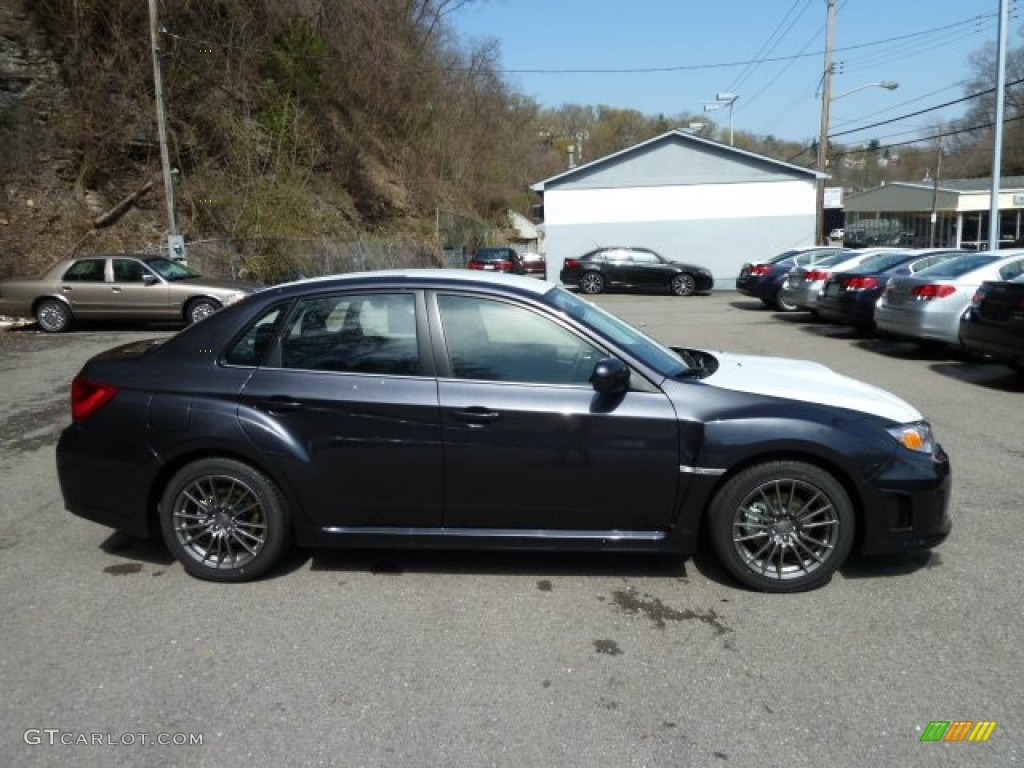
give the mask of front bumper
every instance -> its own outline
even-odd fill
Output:
[[[952,478],[950,460],[941,447],[937,446],[933,454],[927,455],[900,449],[885,469],[862,491],[864,517],[860,545],[861,551],[866,555],[913,552],[932,548],[942,543],[951,532],[952,522],[949,512]]]

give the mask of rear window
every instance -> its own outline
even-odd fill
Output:
[[[483,261],[488,262],[492,261],[511,260],[511,255],[508,249],[482,249],[476,253],[474,259],[477,261]]]
[[[930,278],[956,278],[975,270],[991,264],[999,260],[1000,256],[986,255],[965,255],[920,271],[918,275]]]

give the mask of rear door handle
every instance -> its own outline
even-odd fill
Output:
[[[494,422],[500,417],[500,413],[483,407],[471,407],[466,409],[453,411],[452,416],[473,426],[480,426]]]

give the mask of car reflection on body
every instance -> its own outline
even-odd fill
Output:
[[[576,258],[566,258],[559,276],[562,283],[577,286],[582,293],[597,294],[609,289],[662,292],[669,292],[679,297],[708,292],[713,288],[714,280],[711,271],[701,266],[671,261],[648,248],[622,247],[602,247]]]
[[[258,284],[233,280],[218,280],[206,278],[182,263],[158,256],[135,255],[81,256],[58,262],[39,278],[7,280],[0,283],[0,315],[34,317],[44,332],[67,331],[76,321],[97,320],[176,320],[195,322],[261,288]]]
[[[960,345],[960,320],[982,282],[1013,279],[1024,272],[1024,250],[1014,251],[990,251],[964,254],[922,271],[913,276],[891,278],[876,306],[875,319],[877,330],[882,334],[913,339],[921,342]]]
[[[842,564],[855,542],[864,553],[903,552],[936,546],[949,532],[950,463],[918,410],[893,395],[808,362],[667,348],[621,320],[558,286],[532,278],[447,269],[334,276],[269,288],[163,341],[128,344],[90,359],[72,383],[72,423],[60,435],[56,463],[66,507],[75,514],[140,536],[160,531],[175,557],[196,577],[218,581],[252,580],[272,568],[293,541],[305,546],[566,549],[692,554],[703,526],[727,571],[747,587],[776,593],[819,587]],[[522,472],[494,471],[502,465],[524,468]]]

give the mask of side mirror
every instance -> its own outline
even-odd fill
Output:
[[[602,394],[615,394],[625,392],[628,388],[630,376],[630,369],[623,361],[616,358],[603,358],[596,363],[589,380],[595,391]]]
[[[159,282],[157,277],[151,274],[145,274],[143,277],[143,284],[147,286],[155,285]]]

